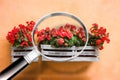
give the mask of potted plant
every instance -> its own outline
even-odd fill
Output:
[[[10,31],[9,31],[6,37],[7,40],[11,43],[12,47],[12,53],[11,51],[12,55],[12,62],[13,62],[19,58],[20,57],[25,55],[31,51],[32,51],[33,48],[31,34],[32,30],[35,24],[35,22],[33,21],[27,21],[26,24],[28,25],[19,24],[17,28],[16,26]],[[38,59],[37,59],[33,61],[38,61]]]
[[[84,45],[86,41],[86,36],[84,31],[82,27],[78,27],[74,25],[70,24],[66,24],[66,25],[61,26],[57,28],[53,28],[51,29],[48,27],[44,29],[39,30],[37,33],[38,42],[40,49],[41,47],[41,52],[48,56],[55,57],[68,57],[73,55],[77,52],[79,52]],[[97,23],[94,23],[90,29],[89,34],[89,39],[88,44],[86,48],[83,53],[79,55],[76,59],[70,60],[73,61],[98,61],[98,53],[99,55],[98,49],[101,50],[103,49],[103,45],[105,41],[108,43],[110,42],[109,35],[110,34],[106,32],[106,28],[100,27],[99,27]],[[42,60],[49,61],[43,57]],[[77,47],[78,50],[75,52],[74,52]]]

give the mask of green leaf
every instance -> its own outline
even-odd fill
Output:
[[[20,44],[18,43],[14,43],[16,44],[12,45],[19,48],[20,46]]]
[[[70,47],[74,46],[74,42],[71,40],[70,39],[68,45],[69,43],[69,47]]]
[[[23,41],[20,39],[18,39],[18,42],[21,43]]]
[[[25,37],[24,40],[27,41],[28,41],[28,38]]]
[[[77,39],[76,42],[75,46],[76,44],[76,46],[80,46],[80,43]]]
[[[56,42],[56,39],[54,38],[52,38],[50,42],[50,45],[55,46]]]
[[[69,43],[69,40],[65,38],[66,39],[64,39],[66,43]]]

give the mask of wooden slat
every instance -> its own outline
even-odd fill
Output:
[[[29,53],[33,50],[33,47],[29,47],[21,49],[21,48],[12,47],[11,49],[12,49],[11,53],[12,61],[13,63],[15,61],[22,56],[23,56]],[[37,58],[32,62],[38,62],[38,58]]]
[[[41,45],[41,49],[48,49],[53,50],[51,49],[56,50],[79,50],[83,49],[82,45],[81,47],[74,47],[76,46],[70,47],[58,47],[60,48],[51,47],[51,45]],[[97,47],[91,46],[86,46],[86,49],[89,50],[89,49],[92,50],[93,48],[93,50]]]
[[[67,55],[65,56],[74,55],[77,53],[73,52],[64,52],[56,51],[58,52],[54,51],[42,51],[43,54],[48,55],[56,55],[60,56],[65,55],[63,56]],[[94,51],[85,51],[81,54],[79,55],[97,55],[99,54]]]
[[[74,62],[75,60],[75,62],[82,61],[99,61],[99,58],[97,57],[76,57],[75,59],[71,60],[70,61],[70,62]],[[52,60],[45,59],[47,58],[42,57],[42,60],[45,61],[50,61]]]
[[[49,57],[53,57],[57,59],[58,58],[67,58],[72,56],[79,52],[80,52],[83,47],[74,47],[76,46],[69,48],[58,48],[52,47],[49,45],[41,45],[41,50],[42,48],[41,52],[47,56]],[[72,60],[70,61],[97,61],[100,59],[98,57],[99,53],[97,48],[93,46],[87,46],[83,52],[83,53],[79,55],[79,56]],[[45,61],[51,61],[46,59],[47,58],[42,57],[42,60]],[[76,50],[77,50],[77,52],[73,52]]]

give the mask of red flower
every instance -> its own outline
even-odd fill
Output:
[[[30,21],[31,26],[32,25],[35,25],[35,22],[34,21]]]
[[[22,32],[23,33],[27,33],[27,27],[25,25],[19,24],[19,27]]]
[[[99,47],[100,51],[101,50],[105,48],[102,46]]]
[[[98,24],[97,23],[93,23],[92,26],[97,29],[98,29]]]
[[[64,32],[63,32],[59,30],[57,31],[58,35],[59,36],[63,38],[64,36]]]
[[[111,40],[107,38],[109,37],[104,36],[106,37],[102,37],[101,39],[104,43],[105,40],[108,44],[110,41]]]
[[[70,39],[73,37],[73,36],[72,32],[68,30],[67,29],[66,34],[69,40]]]
[[[18,34],[15,34],[15,39],[18,39]]]
[[[48,27],[47,26],[45,30],[48,32],[50,31],[50,28]]]
[[[49,35],[47,35],[47,40],[50,41],[51,40],[51,36]]]
[[[28,29],[30,31],[32,31],[34,26],[30,25]]]
[[[79,32],[79,38],[81,38],[85,37],[85,33],[82,31],[83,32]]]
[[[19,29],[15,27],[14,27],[12,31],[15,35],[16,34],[19,32]]]
[[[43,29],[37,32],[37,36],[40,36],[44,34],[45,32],[45,30]]]
[[[81,40],[82,36],[79,32],[79,35],[78,35]]]
[[[35,22],[33,21],[28,22],[30,21],[25,22],[27,23],[27,24],[26,28],[30,31],[32,31],[35,24]]]
[[[67,23],[64,27],[66,29],[70,29],[71,28],[70,24]]]
[[[15,40],[14,33],[12,32],[8,32],[7,36],[6,37],[9,42],[13,44],[14,44]]]
[[[60,32],[64,31],[64,30],[63,26],[60,26],[58,30],[58,31],[62,31]]]
[[[102,40],[98,39],[100,40],[96,40],[96,45],[98,45],[102,44]]]
[[[21,29],[25,29],[26,28],[25,25],[21,24],[19,24],[19,28]]]
[[[83,28],[81,27],[79,27],[78,30],[80,32],[84,32]]]
[[[28,47],[28,42],[25,41],[20,44],[22,45],[20,46],[25,47],[23,46]]]
[[[64,41],[64,39],[63,38],[59,38],[58,40],[58,44],[61,45],[63,45]]]
[[[54,28],[50,31],[50,35],[51,35],[55,37],[59,36],[58,35],[58,31]]]
[[[83,41],[86,42],[86,38],[82,38]]]
[[[43,41],[45,39],[45,35],[42,35],[37,38],[41,41]]]
[[[109,43],[110,43],[110,39],[106,38],[106,42]]]
[[[31,42],[32,42],[31,34],[26,34],[27,39]]]
[[[72,31],[76,31],[76,26],[72,25],[71,24],[71,29]]]
[[[102,35],[106,33],[106,28],[100,27],[100,29],[98,29],[98,34]]]
[[[103,43],[106,39],[106,37],[103,37],[101,39]]]

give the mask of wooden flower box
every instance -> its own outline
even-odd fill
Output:
[[[12,59],[11,61],[13,62],[17,60],[19,58],[27,54],[34,49],[32,48],[34,47],[29,47],[21,49],[21,48],[12,47],[11,58],[12,56],[11,60]],[[38,62],[38,58],[37,58],[32,62]]]
[[[52,45],[41,45],[41,52],[46,55],[50,57],[59,58],[65,58],[70,57],[76,53],[75,51],[74,53],[74,51],[76,47],[75,46],[68,48],[62,47],[64,48],[60,47],[62,48],[55,48],[50,46]],[[99,59],[99,52],[97,48],[93,46],[87,46],[83,53],[79,55],[79,56],[72,60],[69,61],[98,61]],[[42,61],[51,61],[49,60],[44,57],[42,57]],[[77,47],[77,52],[81,52],[79,51],[84,47]]]

